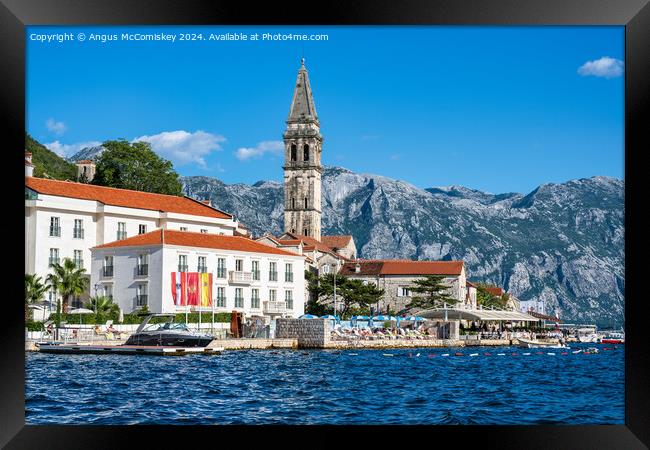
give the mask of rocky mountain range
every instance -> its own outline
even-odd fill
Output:
[[[322,176],[323,234],[353,234],[360,258],[408,258],[424,260],[464,260],[469,279],[498,284],[521,300],[545,300],[547,312],[556,312],[566,321],[587,322],[609,327],[623,325],[625,275],[624,270],[624,181],[614,178],[602,177],[574,180],[559,184],[544,184],[526,195],[517,193],[492,194],[457,186],[420,189],[408,183],[381,176],[354,173],[339,167],[326,167]],[[280,234],[283,230],[283,185],[273,181],[260,181],[253,185],[239,184],[228,185],[215,178],[193,176],[182,178],[185,194],[200,199],[210,199],[216,207],[232,213],[256,235],[267,233]]]

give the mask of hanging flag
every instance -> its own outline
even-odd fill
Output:
[[[201,281],[201,306],[210,306],[212,302],[211,301],[212,291],[211,293],[212,277],[211,273],[200,273]]]
[[[199,273],[195,272],[188,272],[187,275],[187,305],[195,306],[199,305],[200,298],[199,287]]]
[[[172,272],[171,274],[172,294],[174,305],[178,306],[180,305],[184,305],[186,301],[186,298],[184,290],[185,286],[185,273],[181,272]]]

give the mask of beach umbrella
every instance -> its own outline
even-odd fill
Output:
[[[392,320],[391,316],[379,315],[372,317],[373,322],[374,321],[388,321]]]
[[[356,316],[353,316],[352,319],[355,320],[362,321],[366,321],[370,319],[368,316],[360,315]]]
[[[338,317],[333,315],[322,315],[324,316],[320,316],[320,318],[325,319],[334,320],[338,320]]]
[[[299,317],[301,319],[317,319],[318,317],[319,316],[308,314],[306,314]]]
[[[81,315],[84,314],[94,314],[94,311],[84,308],[76,308],[69,311],[69,314],[79,314],[79,322],[81,325]]]

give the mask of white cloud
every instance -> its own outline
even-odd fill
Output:
[[[238,148],[234,155],[240,160],[244,161],[253,158],[258,158],[267,153],[274,155],[282,155],[284,150],[284,143],[281,141],[262,141],[254,147],[246,148],[247,147]]]
[[[582,65],[578,70],[578,74],[585,76],[594,76],[608,78],[608,79],[618,77],[622,75],[624,65],[623,61],[613,58],[607,57],[603,57],[593,61],[589,61]]]
[[[202,167],[206,167],[206,163],[204,157],[214,151],[218,151],[222,149],[220,144],[227,139],[222,136],[209,133],[199,130],[192,133],[182,130],[168,131],[149,136],[145,135],[136,138],[131,142],[142,141],[150,143],[153,150],[164,158],[171,160],[174,164],[182,165],[190,163],[195,163]]]
[[[50,143],[43,144],[46,148],[60,156],[66,158],[71,156],[86,147],[93,147],[101,145],[101,142],[95,141],[91,141],[83,142],[72,144],[63,144],[57,140]]]
[[[54,134],[59,136],[63,135],[67,128],[64,123],[65,122],[58,122],[53,119],[54,118],[49,118],[46,122],[46,126],[48,130]]]

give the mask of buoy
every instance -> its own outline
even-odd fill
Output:
[[[513,352],[512,355],[513,356],[517,356],[518,354]]]
[[[490,353],[484,353],[485,356],[492,356],[492,354]]]
[[[568,352],[562,352],[561,355],[568,355]]]
[[[505,356],[505,353],[499,353],[496,355],[501,356]]]
[[[436,354],[429,354],[428,356],[429,358],[436,357]]]
[[[477,356],[480,354],[476,353],[473,353],[468,356]]]
[[[458,352],[454,354],[456,355],[454,356],[463,356],[463,353]]]
[[[529,352],[527,353],[522,353],[522,354],[527,356],[532,354]]]
[[[535,354],[540,355],[545,354],[543,352],[539,351],[537,352],[535,352]]]
[[[419,357],[420,355],[420,353],[418,353],[414,356]]]
[[[548,352],[547,355],[549,355],[554,356],[555,354],[556,353]]]
[[[443,356],[449,356],[449,354],[442,354],[441,356],[445,357]]]
[[[580,353],[583,351],[581,350],[576,350],[578,351],[574,351],[571,353],[576,354]]]
[[[391,357],[395,355],[392,354],[383,354],[383,356]]]
[[[355,353],[349,353],[350,356],[356,356],[359,354]]]

